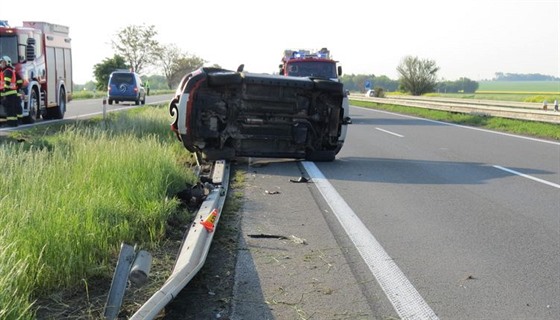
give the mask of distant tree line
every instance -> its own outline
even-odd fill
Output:
[[[341,81],[344,85],[345,89],[356,92],[361,92],[365,91],[365,85],[368,80],[371,85],[371,89],[378,88],[382,88],[386,91],[390,91],[393,92],[398,90],[399,86],[399,81],[389,79],[386,75],[381,76],[369,75],[357,75],[352,74],[348,75],[344,75],[341,77]]]
[[[560,81],[560,78],[552,76],[539,74],[524,74],[510,73],[496,72],[493,80],[498,81]]]
[[[439,93],[475,93],[479,87],[479,83],[470,79],[464,77],[454,81],[444,81],[436,83],[436,91]]]

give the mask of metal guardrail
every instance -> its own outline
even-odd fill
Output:
[[[484,104],[471,103],[467,100],[460,102],[456,100],[445,102],[427,99],[415,99],[405,98],[401,99],[392,97],[386,98],[364,97],[360,97],[356,95],[350,95],[349,100],[372,102],[430,109],[471,114],[476,114],[515,119],[553,123],[560,123],[560,113],[553,110],[538,110],[534,108],[512,107],[505,106],[503,101],[492,106],[487,100]]]
[[[183,242],[173,271],[171,275],[161,288],[130,318],[130,320],[149,319],[154,319],[163,308],[181,291],[203,266],[210,248],[214,233],[215,228],[218,223],[226,197],[229,184],[230,165],[225,161],[221,160],[215,162],[213,167],[211,180],[214,187],[210,191],[205,200],[197,212],[196,216]]]

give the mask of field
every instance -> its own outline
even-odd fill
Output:
[[[513,94],[517,93],[522,94],[560,94],[560,81],[481,81],[479,84],[479,88],[476,93],[508,93]]]
[[[546,100],[551,107],[556,99],[560,101],[560,81],[480,81],[479,88],[475,93],[430,93],[424,96],[457,98],[466,99],[496,100],[501,101],[514,101],[525,102],[542,103]]]

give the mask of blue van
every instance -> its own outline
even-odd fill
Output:
[[[112,105],[113,101],[117,104],[122,101],[133,101],[136,105],[145,104],[146,95],[144,86],[139,75],[134,72],[124,71],[115,71],[110,74],[108,85],[108,101],[109,105]]]

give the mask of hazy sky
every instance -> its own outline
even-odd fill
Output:
[[[406,55],[434,60],[440,68],[439,77],[448,80],[467,77],[473,80],[491,79],[496,72],[513,73],[538,73],[560,77],[560,0],[422,0],[361,1],[355,0],[336,1],[218,0],[192,1],[106,1],[26,0],[24,10],[17,6],[0,11],[0,19],[8,20],[12,26],[21,25],[24,20],[50,22],[69,26],[72,40],[74,63],[74,83],[82,84],[93,79],[93,66],[114,55],[110,44],[120,30],[129,25],[154,25],[158,35],[156,39],[163,44],[175,43],[182,50],[207,60],[209,65],[216,63],[227,69],[235,69],[243,62],[247,71],[268,73],[277,72],[284,49],[328,47],[343,68],[344,74],[364,74],[385,75],[393,79],[399,78],[395,68]]]

